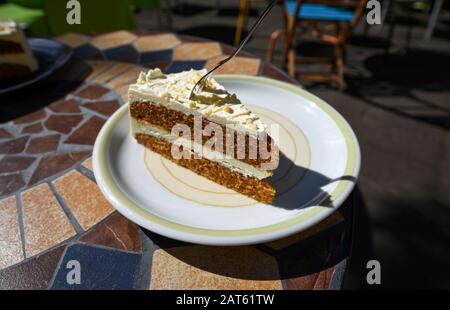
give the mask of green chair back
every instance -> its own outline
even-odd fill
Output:
[[[5,4],[0,4],[0,20],[11,19],[15,21],[23,27],[29,37],[30,36],[41,37],[50,35],[50,31],[46,20],[45,15],[43,10],[25,7],[17,4],[11,3],[7,3]]]
[[[8,3],[11,3],[19,5],[26,8],[38,9],[42,9],[43,7],[43,0],[7,0]]]
[[[109,32],[119,30],[135,30],[136,26],[131,4],[130,0],[79,0],[81,8],[81,23],[72,25],[68,24],[66,18],[69,11],[66,7],[68,1],[64,0],[43,0],[44,4],[44,8],[49,27],[53,35],[59,35],[70,32],[87,33],[98,33]]]

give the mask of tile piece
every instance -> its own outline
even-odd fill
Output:
[[[56,245],[76,234],[75,230],[47,184],[42,184],[22,193],[22,199],[23,215],[25,238],[25,251],[27,257],[31,257]]]
[[[125,31],[118,31],[112,32],[106,34],[100,35],[92,39],[90,43],[94,46],[101,50],[104,50],[132,43],[137,37],[133,34],[129,32]]]
[[[179,289],[183,290],[190,289],[246,289],[250,290],[259,289],[282,289],[276,259],[252,247],[217,247],[195,246],[187,246],[163,250],[155,251],[153,257],[150,289]]]
[[[53,182],[58,192],[62,197],[84,230],[87,230],[102,220],[114,210],[105,198],[95,183],[77,171],[73,170]]]
[[[0,200],[0,269],[2,269],[19,262],[23,259],[22,243],[20,234],[18,214],[16,206],[16,200],[14,196]]]
[[[237,56],[232,59],[224,65],[217,69],[214,73],[221,74],[237,74],[256,75],[258,74],[261,62],[259,59],[242,57]],[[211,69],[221,61],[228,56],[225,55],[209,60],[204,68]]]
[[[293,290],[309,290],[314,289],[320,273],[328,267],[326,267],[329,257],[328,240],[325,238],[319,240],[308,246],[297,249],[284,254],[280,257],[279,261],[281,273],[288,289]]]
[[[47,129],[66,134],[72,131],[72,129],[78,125],[83,119],[83,116],[79,115],[51,115],[44,124]]]
[[[313,289],[316,290],[327,290],[331,281],[334,271],[334,267],[331,267],[321,271],[318,275],[315,282]]]
[[[21,133],[23,134],[38,133],[42,131],[44,129],[41,123],[34,123],[36,124],[29,125],[23,128]]]
[[[19,173],[15,173],[17,174],[10,174],[2,176],[0,176],[0,196],[10,195],[11,194],[15,192],[21,188],[25,185],[25,183],[22,177]]]
[[[100,130],[105,122],[105,120],[100,118],[96,116],[93,116],[70,135],[63,143],[69,144],[92,145],[94,145],[97,135]]]
[[[135,83],[139,75],[142,70],[142,68],[135,66],[131,66],[128,71],[124,72],[124,73],[119,75],[108,81],[105,85],[110,88],[113,89],[118,90],[116,89],[122,86],[126,86],[128,87],[130,83]]]
[[[15,120],[14,119],[14,124],[24,124],[31,123],[44,118],[48,115],[47,114],[44,109],[41,109],[34,112],[21,117]]]
[[[51,135],[39,137],[32,138],[26,150],[26,152],[31,154],[38,153],[44,153],[54,151],[58,148],[59,141],[60,139],[60,135],[58,134],[54,134],[56,135]]]
[[[140,37],[133,43],[137,50],[142,53],[145,52],[161,50],[172,49],[181,43],[178,39],[174,34],[160,34],[156,35],[149,35]]]
[[[90,102],[86,103],[83,105],[84,107],[97,112],[106,116],[109,116],[113,114],[119,107],[117,100],[111,100],[107,101],[100,101]]]
[[[170,63],[170,61],[160,61],[156,62],[152,62],[146,63],[143,64],[145,68],[152,69],[158,68],[162,71],[165,72],[166,69]]]
[[[173,50],[162,50],[160,51],[155,51],[142,53],[140,58],[140,62],[143,64],[154,62],[165,61],[169,62],[172,60]]]
[[[63,252],[66,246],[62,246],[37,256],[18,265],[0,271],[0,289],[5,290],[43,290],[47,289]]]
[[[134,65],[126,63],[116,63],[115,65],[110,68],[110,69],[105,71],[94,79],[94,82],[101,84],[104,84],[115,78],[120,77],[121,75],[135,67]],[[93,99],[98,99],[99,97],[97,98],[90,98]]]
[[[10,132],[3,128],[0,128],[0,139],[3,139],[12,138],[13,136]]]
[[[89,43],[75,49],[74,54],[75,57],[80,59],[103,60],[104,58],[103,54],[95,47]]]
[[[77,48],[88,43],[90,41],[90,37],[89,36],[77,33],[68,33],[57,37],[56,39],[61,42],[68,45],[73,48]]]
[[[48,106],[51,111],[58,113],[81,113],[81,110],[80,110],[76,101],[72,99],[68,100],[61,100],[53,103]]]
[[[111,68],[114,64],[114,62],[102,61],[96,62],[98,61],[89,61],[87,62],[91,69],[91,71],[87,77],[85,79],[87,80],[91,80],[97,76],[98,75]]]
[[[135,277],[141,257],[139,254],[127,253],[119,251],[105,249],[83,244],[76,244],[68,247],[53,283],[50,289],[61,290],[121,290],[132,289],[134,284]],[[69,284],[67,280],[67,275],[68,271],[74,269],[67,267],[70,260],[75,260],[79,262],[81,271],[80,278],[80,284]]]
[[[85,160],[82,164],[82,166],[83,166],[88,169],[92,171],[93,171],[93,165],[92,158],[89,158]]]
[[[275,250],[279,250],[287,247],[317,234],[344,221],[344,217],[337,211],[319,223],[310,228],[306,230],[288,237],[278,240],[266,243],[266,245]]]
[[[205,60],[221,55],[221,48],[219,43],[211,42],[206,43],[184,43],[178,46],[174,49],[173,56],[173,60]]]
[[[71,167],[76,164],[89,154],[91,152],[75,152],[73,153],[68,153],[52,155],[47,155],[43,157],[40,161],[31,178],[28,185],[32,185],[44,179],[60,172]]]
[[[175,61],[166,69],[166,73],[175,73],[188,70],[193,69],[199,70],[203,68],[206,62],[207,61]]]
[[[5,173],[18,172],[26,169],[34,162],[35,158],[36,157],[26,156],[4,156],[0,161],[0,173]]]
[[[0,142],[0,154],[17,154],[22,152],[25,148],[26,144],[29,140],[29,136],[22,136],[24,137],[7,140],[3,142]]]
[[[139,234],[139,226],[130,221],[116,211],[110,217],[83,236],[80,241],[92,244],[96,244],[118,249],[135,252],[141,252],[142,250]]]
[[[103,52],[104,54],[106,59],[112,61],[124,62],[133,63],[137,63],[139,58],[139,54],[137,50],[131,45],[126,45],[104,50]]]
[[[93,100],[101,98],[104,95],[109,92],[109,89],[103,87],[90,85],[81,90],[74,94],[75,96],[87,99]]]

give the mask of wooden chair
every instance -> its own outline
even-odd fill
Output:
[[[317,81],[334,81],[341,91],[345,86],[344,77],[344,47],[353,30],[359,21],[364,10],[367,0],[350,1],[342,0],[285,0],[284,5],[285,9],[283,14],[284,24],[284,28],[276,31],[271,35],[267,58],[270,62],[272,60],[274,47],[279,37],[284,36],[283,59],[283,66],[287,66],[289,75],[297,79],[296,68],[296,53],[294,41],[297,27],[301,26],[301,33],[309,31],[322,42],[332,45],[334,49],[334,54],[332,58],[316,57],[302,57],[302,63],[331,63],[332,67],[332,73],[315,73],[301,74],[300,80]]]
[[[246,26],[247,25],[250,6],[252,2],[267,2],[267,0],[240,0],[240,7],[237,22],[235,34],[234,45],[237,46],[241,43],[243,30]]]

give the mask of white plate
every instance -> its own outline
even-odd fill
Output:
[[[117,210],[132,221],[154,232],[171,238],[194,243],[213,245],[236,245],[260,243],[280,238],[306,229],[322,220],[336,210],[350,194],[356,182],[360,167],[360,152],[357,140],[349,125],[332,107],[313,95],[293,85],[265,78],[233,75],[216,75],[216,79],[230,91],[236,93],[244,103],[269,124],[275,123],[279,125],[279,146],[282,153],[282,159],[272,181],[279,194],[273,205],[262,204],[234,192],[178,166],[156,154],[146,150],[130,137],[127,106],[121,107],[106,123],[97,137],[93,155],[94,171],[97,182],[103,193]]]

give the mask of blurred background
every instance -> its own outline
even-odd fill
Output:
[[[450,44],[450,2],[439,0],[381,0],[380,25],[369,25],[366,20],[366,1],[311,1],[322,6],[313,8],[308,0],[300,4],[293,0],[279,2],[243,50],[262,59],[266,59],[286,72],[308,90],[322,98],[343,114],[355,131],[362,148],[362,167],[357,194],[353,251],[344,286],[349,289],[366,288],[366,262],[371,259],[380,260],[382,270],[382,288],[450,288]],[[173,32],[206,38],[232,45],[237,45],[269,1],[253,0],[160,0],[80,1],[88,7],[86,21],[76,27],[76,32],[98,33],[124,29],[140,32]],[[22,24],[29,36],[46,37],[58,36],[70,31],[65,19],[67,0],[2,0],[0,4],[0,19],[11,18]]]

